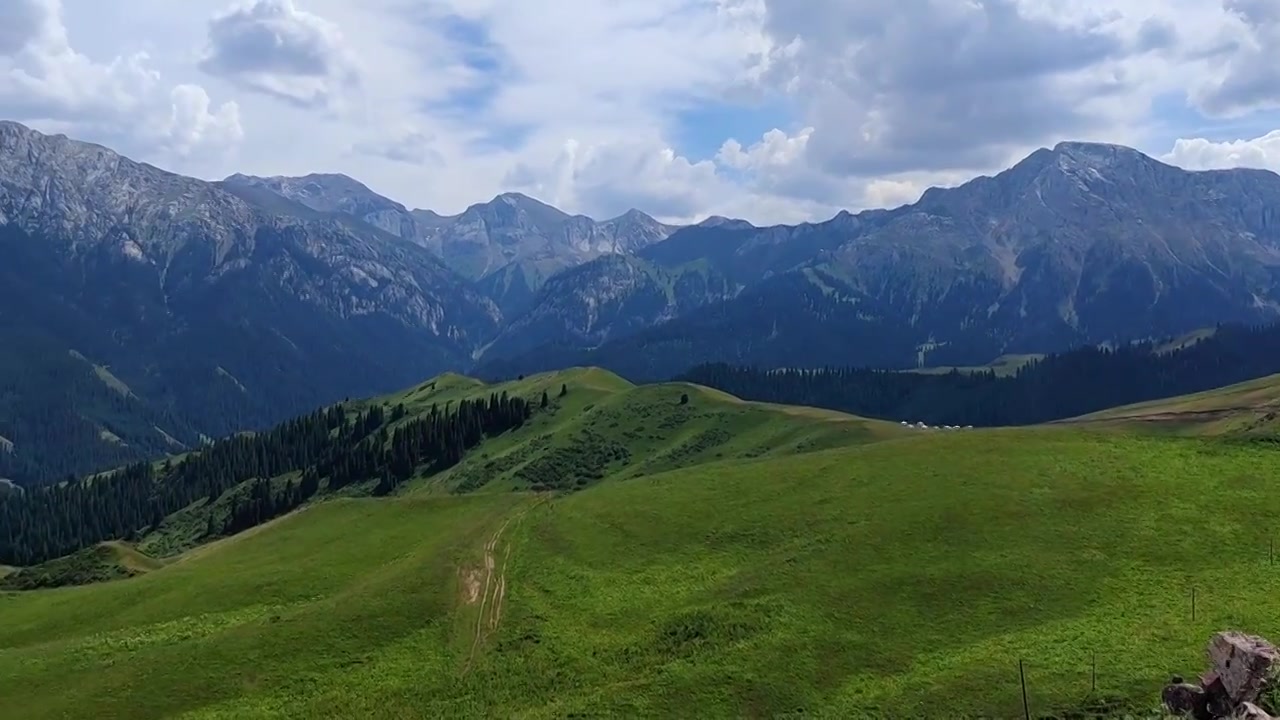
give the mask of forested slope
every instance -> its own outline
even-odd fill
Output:
[[[1139,343],[1115,348],[1084,348],[1035,360],[1006,375],[990,371],[931,374],[884,371],[862,368],[833,368],[813,370],[774,370],[718,364],[696,367],[680,378],[717,388],[747,399],[829,408],[865,416],[936,425],[1008,426],[1033,424],[1082,415],[1114,406],[1204,391],[1280,372],[1280,325],[1256,326],[1223,326],[1210,336],[1168,351],[1164,342]]]

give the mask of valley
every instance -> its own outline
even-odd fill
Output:
[[[172,536],[205,524],[203,499],[142,536],[120,565],[157,553],[131,579],[0,595],[0,714],[27,717],[298,717],[678,715],[691,706],[710,718],[784,715],[1009,717],[1021,711],[1017,660],[1026,661],[1030,702],[1038,715],[1057,717],[1092,706],[1147,714],[1170,666],[1195,666],[1204,638],[1225,624],[1280,634],[1268,565],[1269,522],[1280,501],[1268,488],[1277,453],[1264,427],[1240,431],[1280,396],[1276,378],[1035,427],[924,433],[826,410],[754,403],[688,383],[635,386],[604,370],[580,368],[493,385],[449,374],[389,396],[351,403],[347,411],[403,405],[408,419],[445,405],[506,392],[536,407],[524,426],[489,437],[444,472],[419,472],[386,497],[372,498],[373,481],[321,494],[301,509],[234,535],[177,544]],[[1231,410],[1236,419],[1186,424],[1188,411]],[[1189,617],[1188,592],[1198,589],[1196,618]]]

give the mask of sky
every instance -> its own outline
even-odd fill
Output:
[[[1121,143],[1188,169],[1244,166],[1280,169],[1280,2],[1272,0],[628,0],[1,0],[0,5],[0,117],[101,144],[175,172],[216,180],[237,171],[261,176],[341,172],[406,205],[451,214],[503,192],[522,192],[566,210],[606,219],[635,207],[667,221],[688,222],[720,214],[762,224],[826,219],[836,212],[911,203],[930,185],[950,185],[1009,166],[1035,149],[1069,139]]]

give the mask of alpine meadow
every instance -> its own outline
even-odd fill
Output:
[[[1029,699],[1039,717],[1077,717],[1088,708],[1145,713],[1169,668],[1194,664],[1202,638],[1222,623],[1280,633],[1270,582],[1268,518],[1280,510],[1280,498],[1268,491],[1278,452],[1265,435],[1236,436],[1229,421],[1263,417],[1280,399],[1280,378],[1041,427],[926,431],[817,409],[752,403],[692,384],[632,385],[605,371],[580,368],[492,386],[453,375],[346,409],[348,418],[382,407],[390,434],[441,407],[496,396],[529,401],[531,417],[518,428],[494,433],[447,470],[417,473],[385,497],[373,498],[378,480],[321,491],[297,511],[237,534],[204,536],[207,525],[221,529],[237,487],[216,500],[200,499],[140,534],[127,554],[111,544],[90,549],[96,560],[130,579],[0,596],[0,713],[12,717],[443,717],[684,716],[737,717],[1013,717],[1021,706],[1017,662],[1026,661]],[[58,560],[8,576],[10,586],[32,573],[58,573]],[[1195,619],[1188,603],[1193,588],[1199,589]]]

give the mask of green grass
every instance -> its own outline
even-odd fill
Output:
[[[721,392],[690,384],[670,383],[637,387],[610,373],[596,368],[582,368],[556,373],[547,373],[491,387],[453,377],[438,382],[435,391],[418,389],[384,401],[391,405],[402,402],[418,413],[431,404],[505,391],[539,401],[544,391],[552,404],[521,431],[492,440],[447,473],[409,485],[404,492],[547,490],[579,490],[606,477],[629,478],[716,461],[800,454],[833,447],[850,446],[907,434],[899,425],[828,411],[745,402]],[[560,398],[562,386],[569,392]]]
[[[0,717],[381,718],[438,717],[1020,717],[1018,659],[1024,660],[1034,715],[1059,716],[1102,697],[1138,714],[1151,711],[1169,674],[1200,671],[1205,641],[1217,629],[1236,628],[1280,638],[1280,571],[1267,560],[1280,498],[1273,485],[1279,453],[1262,444],[1094,430],[1092,425],[920,434],[831,412],[753,404],[689,385],[634,387],[602,371],[576,370],[508,383],[507,391],[533,394],[568,383],[570,394],[524,429],[489,442],[445,476],[420,479],[402,497],[326,501],[260,528],[196,549],[140,577],[90,586],[0,595]],[[576,473],[601,467],[582,444],[626,449],[576,493],[510,493],[530,465]],[[424,404],[493,390],[459,377],[402,396]],[[492,477],[465,494],[452,494],[490,462]],[[1090,693],[1090,667],[1096,655],[1098,692]],[[1190,589],[1197,589],[1196,620],[1191,620]]]
[[[0,590],[27,590],[93,583],[134,577],[157,569],[162,566],[161,562],[122,542],[104,542],[64,557],[58,558],[36,566],[18,569],[12,568],[0,575]]]
[[[466,648],[466,620],[474,609],[458,601],[455,565],[477,562],[475,552],[505,515],[529,500],[513,494],[458,498],[384,501],[346,500],[325,503],[237,537],[207,546],[157,572],[122,582],[0,596],[0,717],[170,717],[196,711],[211,717],[259,716],[271,710],[316,717],[377,717],[380,690],[412,697],[433,677],[445,680],[457,672],[452,660]]]
[[[1015,375],[1023,367],[1044,357],[1038,354],[1010,354],[1000,356],[988,364],[979,366],[941,366],[920,368],[907,371],[922,374],[945,374],[955,371],[964,373],[987,372],[994,372],[995,376],[1004,377]]]
[[[1280,375],[1274,375],[1227,387],[1185,396],[1153,401],[1110,409],[1063,422],[1073,424],[1118,429],[1128,432],[1138,430],[1190,436],[1230,436],[1275,437],[1280,429]]]
[[[1160,354],[1164,354],[1184,349],[1193,345],[1203,340],[1213,337],[1217,332],[1217,328],[1205,328],[1189,332],[1185,334],[1167,341],[1157,347],[1156,352]]]

